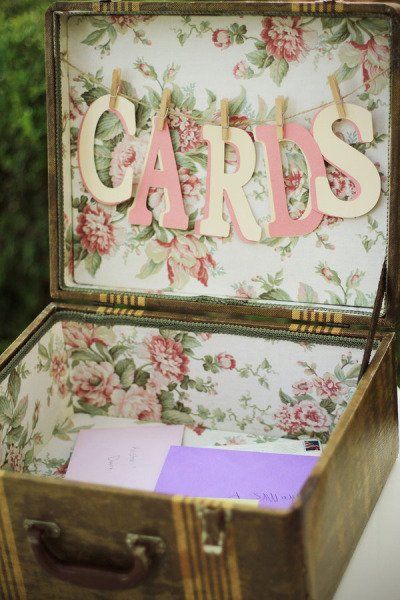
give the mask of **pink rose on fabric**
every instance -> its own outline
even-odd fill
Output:
[[[338,170],[334,166],[329,165],[326,170],[329,183],[331,188],[333,192],[339,199],[346,200],[352,199],[356,193],[356,187],[354,181]]]
[[[325,214],[322,219],[321,226],[333,227],[335,225],[344,220],[342,219],[344,218],[331,216]]]
[[[276,412],[274,416],[277,422],[276,424],[279,429],[290,435],[296,435],[300,431],[301,427],[300,421],[296,420],[294,412],[292,406],[284,405],[280,410]]]
[[[112,393],[111,400],[112,405],[107,412],[111,416],[128,418],[151,421],[161,421],[161,407],[153,390],[146,389],[134,384],[126,391],[121,389],[117,389]]]
[[[146,384],[146,390],[153,393],[154,395],[158,395],[162,390],[166,388],[169,382],[161,374],[157,372],[153,372],[148,380]]]
[[[208,251],[205,243],[196,236],[192,234],[178,234],[169,242],[165,242],[155,239],[151,240],[148,245],[146,251],[148,257],[157,263],[166,263],[169,281],[177,289],[181,289],[192,276],[205,286],[207,286],[209,274],[207,269],[214,269],[216,264],[212,256]]]
[[[201,125],[194,120],[191,115],[190,112],[185,109],[174,107],[169,110],[169,120],[170,128],[177,131],[179,140],[178,151],[182,152],[186,152],[195,148],[202,143]]]
[[[267,52],[277,59],[284,59],[288,62],[298,61],[306,49],[304,37],[304,29],[300,26],[301,22],[301,17],[269,17],[262,20],[263,30],[262,28],[261,37],[265,43]]]
[[[309,400],[305,400],[293,406],[283,406],[275,415],[277,422],[277,427],[290,435],[297,435],[303,430],[317,433],[329,430],[332,421],[328,412],[322,407]]]
[[[65,352],[61,352],[52,356],[50,367],[50,372],[51,376],[57,384],[59,391],[62,396],[65,396],[67,392],[67,355]]]
[[[93,344],[98,343],[108,347],[115,339],[115,334],[110,327],[102,326],[97,327],[96,325],[89,323],[82,323],[63,321],[62,324],[62,329],[65,343],[72,348],[90,348]]]
[[[199,334],[198,333],[198,337],[203,341],[207,341],[212,338],[212,334],[207,332],[203,332]]]
[[[155,370],[170,382],[177,382],[181,381],[188,371],[189,359],[185,354],[181,344],[170,338],[165,338],[160,335],[155,335],[149,340],[147,340],[146,345],[149,356]]]
[[[300,395],[305,394],[310,392],[313,386],[313,383],[305,380],[302,380],[292,385],[293,391],[295,395]]]
[[[13,444],[9,446],[7,457],[7,464],[9,468],[13,471],[18,472],[23,472],[23,455],[21,450],[17,446]]]
[[[102,362],[98,363],[91,361],[79,364],[74,370],[71,377],[72,387],[74,394],[89,404],[100,407],[111,402],[111,398],[112,394],[115,390],[120,388],[120,381],[111,364],[107,362]]]
[[[228,48],[232,43],[231,38],[227,29],[218,29],[214,31],[212,36],[212,40],[215,46],[219,48],[224,49]]]
[[[224,352],[219,354],[216,357],[216,361],[218,365],[221,369],[225,369],[230,370],[234,369],[236,365],[236,361],[232,355]]]
[[[236,295],[235,293],[236,297],[244,299],[250,299],[255,297],[256,295],[256,291],[254,287],[250,285],[244,284],[246,283],[242,283],[237,285],[239,286],[235,288]]]
[[[284,178],[284,182],[286,190],[287,195],[291,194],[297,190],[302,182],[303,175],[300,171],[296,170],[294,171],[290,171]]]
[[[94,206],[86,205],[82,212],[78,214],[78,224],[75,232],[81,237],[81,245],[90,253],[96,252],[102,256],[109,254],[115,247],[118,241],[118,236],[119,232],[112,222],[110,213],[104,210],[98,205]]]
[[[133,171],[133,184],[136,185],[139,181],[144,165],[144,160],[147,153],[150,138],[148,133],[144,132],[137,136],[132,136],[125,134],[122,140],[114,147],[111,156],[110,169],[109,173],[114,187],[119,186],[123,180],[125,173],[128,168]]]
[[[300,425],[300,427],[308,431],[321,432],[329,430],[331,423],[331,418],[328,412],[322,407],[308,400],[304,400],[293,407],[294,418]]]
[[[201,187],[202,185],[200,179],[195,175],[190,173],[189,169],[181,167],[178,171],[179,179],[180,180],[183,199],[190,202],[194,205],[199,201],[201,192]]]
[[[329,374],[325,374],[322,378],[320,377],[314,379],[314,387],[318,396],[324,399],[329,399],[336,400],[340,398],[347,390],[347,386],[340,382],[339,381],[335,382]]]
[[[334,275],[330,268],[326,266],[325,266],[321,268],[321,273],[325,279],[325,280],[329,282],[330,281],[333,279]]]
[[[252,69],[250,68],[248,64],[245,60],[240,60],[233,68],[233,74],[236,79],[247,79],[251,77],[253,73]]]
[[[388,67],[389,61],[389,52],[388,37],[383,35],[379,36],[371,37],[365,44],[361,44],[354,41],[348,42],[351,46],[359,52],[359,62],[362,66],[363,81],[366,82],[377,75]],[[374,93],[378,93],[382,88],[384,84],[384,78],[378,77],[372,82],[365,85],[366,90],[370,90]]]

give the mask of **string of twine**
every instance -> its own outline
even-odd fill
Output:
[[[361,89],[362,89],[389,71],[389,67],[385,68],[349,92],[341,96],[342,100],[343,100],[351,96]],[[285,115],[285,120],[293,119],[297,117],[320,109],[335,103],[334,99],[333,101],[325,102],[318,105],[298,112],[290,115]],[[62,61],[81,75],[87,78],[87,74],[79,68],[74,65],[66,58],[62,56]],[[127,99],[136,104],[148,106],[148,104],[126,94],[122,94],[119,90],[118,95]],[[248,123],[256,125],[261,124],[271,124],[276,122],[274,121],[263,121],[248,119]],[[101,83],[96,84],[103,89],[108,93],[111,93],[111,89]],[[191,116],[194,121],[205,125],[207,122],[201,119]],[[169,110],[167,110],[164,119],[167,115]]]

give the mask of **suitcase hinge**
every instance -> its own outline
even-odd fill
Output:
[[[197,512],[201,521],[202,542],[203,551],[207,554],[221,555],[224,550],[224,546],[226,535],[226,531],[227,525],[231,518],[231,511],[220,507],[218,508],[212,508],[205,506],[198,506]]]

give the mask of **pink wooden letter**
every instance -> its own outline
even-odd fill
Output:
[[[139,182],[135,199],[128,215],[128,222],[133,225],[150,225],[152,221],[152,213],[147,207],[147,200],[150,188],[164,188],[165,209],[158,220],[161,227],[186,230],[188,226],[188,217],[185,213],[181,189],[173,148],[167,121],[165,121],[163,130],[159,131],[154,122],[148,151],[143,172]],[[156,169],[157,158],[159,159],[160,169]]]
[[[307,208],[300,218],[294,219],[290,217],[288,209],[283,176],[280,148],[275,125],[261,125],[256,127],[256,140],[262,143],[264,147],[264,154],[269,182],[269,189],[273,204],[273,220],[266,225],[268,237],[296,237],[309,234],[318,227],[322,220],[323,215],[318,209],[315,181],[317,177],[326,177],[323,159],[318,146],[309,131],[302,126],[290,123],[285,125],[284,132],[284,139],[294,142],[303,152],[308,167],[309,185],[309,200]]]

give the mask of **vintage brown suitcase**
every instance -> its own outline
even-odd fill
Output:
[[[399,4],[379,2],[233,2],[144,3],[127,2],[56,3],[46,14],[48,100],[51,269],[51,303],[0,358],[0,597],[9,600],[78,598],[251,600],[255,599],[331,599],[395,460],[398,450],[394,342],[394,331],[399,308],[399,103]],[[285,121],[307,126],[317,109],[333,101],[326,77],[335,72],[343,101],[357,103],[373,113],[374,140],[362,144],[350,124],[340,123],[338,134],[377,164],[383,185],[379,202],[369,214],[349,220],[326,216],[316,231],[304,237],[265,237],[258,243],[244,243],[234,230],[223,240],[193,233],[204,202],[207,149],[200,135],[203,124],[221,125],[220,99],[228,98],[229,125],[251,131],[257,124],[271,122],[282,128],[273,107],[278,94],[286,96]],[[285,452],[311,438],[327,446],[290,510],[259,509],[226,501],[196,499],[71,482],[62,478],[79,428],[131,422],[135,419],[186,424],[191,443],[232,444],[268,443]],[[128,225],[129,202],[109,207],[91,200],[81,178],[77,159],[78,129],[89,106],[101,96],[124,97],[136,105],[136,134],[130,138],[115,113],[105,111],[96,130],[95,155],[96,170],[104,187],[119,186],[129,167],[137,185],[147,148],[152,115],[158,113],[164,86],[173,89],[168,115],[190,231],[169,230],[158,225],[164,198],[153,189],[148,202],[156,217],[148,226]],[[308,172],[304,157],[296,145],[285,142],[283,169],[291,218],[304,217],[308,199]],[[246,192],[259,222],[266,221],[268,183],[261,157]],[[338,197],[348,201],[356,195],[354,181],[332,165],[326,167],[331,187]],[[112,86],[113,70],[122,69],[121,86]],[[233,170],[235,158],[228,148],[227,160]]]

